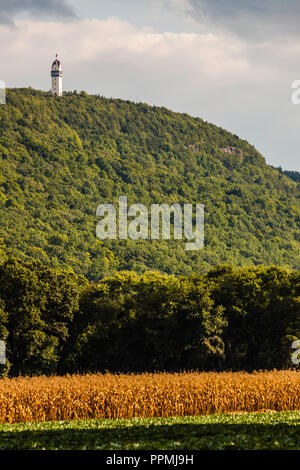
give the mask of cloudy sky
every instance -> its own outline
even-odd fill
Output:
[[[56,53],[61,57],[64,71],[64,90],[78,90],[165,106],[176,111],[185,112],[222,126],[252,143],[266,158],[269,164],[300,172],[300,105],[291,103],[292,82],[300,79],[300,0],[61,0],[0,0],[1,79],[10,87],[32,87],[44,90],[50,89],[50,65]]]

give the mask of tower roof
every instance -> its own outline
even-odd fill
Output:
[[[52,68],[57,68],[58,70],[61,66],[61,63],[58,59],[57,57],[59,56],[56,54],[56,57],[52,64]]]

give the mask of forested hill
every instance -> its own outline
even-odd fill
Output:
[[[69,266],[95,280],[118,269],[129,269],[141,272],[150,268],[169,273],[205,272],[212,265],[227,263],[238,265],[253,264],[274,264],[300,268],[299,206],[299,184],[277,169],[267,165],[262,155],[249,143],[226,131],[201,119],[144,104],[69,92],[59,99],[47,93],[30,89],[10,89],[7,93],[7,105],[0,105],[0,236],[3,240],[2,254],[38,259],[52,267]],[[116,203],[120,195],[127,195],[129,203],[142,203],[149,207],[151,203],[201,203],[205,205],[205,247],[198,251],[186,251],[184,241],[137,240],[99,242],[96,237],[96,208],[101,203]]]

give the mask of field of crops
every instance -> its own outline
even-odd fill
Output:
[[[194,416],[221,413],[265,411],[267,410],[286,411],[300,410],[300,376],[298,371],[274,371],[251,373],[184,373],[169,374],[169,373],[130,375],[101,374],[80,376],[18,378],[0,380],[0,422],[9,423],[61,420],[94,419],[108,418],[113,419],[143,417]]]

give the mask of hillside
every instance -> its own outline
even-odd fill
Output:
[[[33,258],[53,267],[70,267],[94,280],[119,269],[130,269],[140,272],[150,268],[169,273],[182,274],[205,271],[211,266],[219,263],[244,264],[278,264],[300,269],[299,204],[299,184],[277,169],[267,165],[262,155],[249,143],[226,131],[201,119],[144,104],[68,92],[61,98],[55,98],[51,94],[30,89],[10,89],[7,93],[7,104],[0,106],[0,236],[6,245],[3,249],[6,254],[28,259]],[[102,202],[111,203],[118,201],[119,195],[127,195],[129,203],[142,203],[149,207],[151,203],[200,203],[205,205],[205,247],[198,251],[185,251],[184,241],[140,241],[97,240],[95,230],[98,220],[95,215],[97,206]]]

